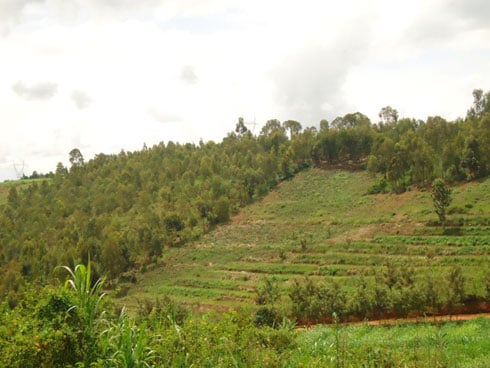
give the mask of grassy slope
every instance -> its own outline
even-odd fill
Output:
[[[452,220],[465,218],[465,236],[441,237],[442,229],[424,225],[427,221],[436,219],[428,192],[415,190],[399,195],[364,195],[374,179],[364,172],[326,171],[311,169],[301,173],[291,181],[284,182],[262,200],[244,209],[228,224],[220,227],[193,244],[177,249],[167,249],[159,267],[138,276],[138,282],[120,302],[133,308],[142,299],[152,299],[167,295],[178,301],[206,308],[239,307],[253,304],[254,289],[265,276],[275,276],[285,289],[291,279],[306,276],[322,279],[328,275],[337,277],[347,284],[353,280],[348,275],[361,273],[364,269],[384,265],[387,261],[424,268],[429,266],[427,254],[433,255],[430,266],[443,269],[455,264],[462,265],[469,276],[478,273],[489,263],[490,241],[486,224],[490,218],[490,180],[455,187],[453,207],[457,213],[449,216]]]

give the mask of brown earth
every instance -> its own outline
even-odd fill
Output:
[[[449,315],[431,316],[410,318],[396,319],[385,319],[369,321],[361,322],[354,322],[349,324],[357,325],[361,325],[365,323],[376,326],[386,326],[395,325],[401,323],[435,323],[449,321],[463,321],[470,320],[482,317],[490,318],[490,313],[481,313],[479,314],[463,314]]]
[[[360,326],[366,324],[372,326],[393,326],[405,323],[413,323],[417,324],[422,323],[430,323],[435,324],[443,322],[460,321],[466,321],[476,319],[481,317],[490,318],[490,313],[479,313],[477,314],[460,314],[448,315],[430,316],[406,318],[393,318],[374,320],[370,320],[350,322],[344,322],[339,324],[346,326]],[[298,325],[297,330],[304,330],[323,325],[332,326],[332,322],[328,323],[318,324]]]
[[[428,313],[420,315],[416,315],[404,317],[399,317],[392,315],[380,315],[371,319],[367,319],[361,320],[360,318],[353,316],[348,321],[341,321],[341,325],[360,325],[364,324],[375,325],[395,325],[401,323],[436,323],[446,321],[461,321],[474,319],[480,317],[490,318],[490,302],[482,300],[472,300],[474,301],[469,301],[464,305],[448,310],[444,310],[432,315]],[[330,318],[323,321],[300,321],[298,324],[299,328],[308,328],[317,325],[332,325],[334,321]]]

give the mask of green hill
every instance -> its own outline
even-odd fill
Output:
[[[321,128],[304,128],[298,121],[267,120],[258,136],[247,130],[242,118],[221,142],[178,143],[164,142],[132,152],[121,151],[118,155],[99,154],[87,162],[77,147],[69,152],[70,169],[59,163],[47,181],[6,183],[0,191],[0,297],[6,297],[10,306],[16,305],[29,285],[43,287],[61,282],[57,266],[87,264],[90,257],[95,277],[106,275],[109,287],[116,287],[118,296],[127,292],[126,280],[140,279],[139,296],[172,295],[181,302],[225,307],[250,303],[258,280],[275,277],[274,284],[284,291],[281,304],[287,308],[289,293],[299,298],[305,293],[313,293],[323,314],[327,314],[321,300],[339,299],[321,294],[333,291],[310,278],[327,278],[338,292],[341,282],[344,304],[357,309],[354,293],[390,293],[391,312],[417,295],[424,295],[415,308],[430,305],[439,312],[449,304],[481,300],[485,282],[482,273],[460,267],[476,267],[487,261],[486,236],[487,212],[482,200],[484,191],[456,193],[447,229],[425,225],[437,223],[428,194],[410,188],[429,188],[433,182],[454,186],[466,180],[478,189],[490,172],[490,103],[485,96],[484,109],[470,110],[465,118],[450,123],[437,115],[424,121],[407,118],[398,120],[396,112],[374,125],[359,111],[322,123]],[[442,285],[428,272],[440,266],[439,278],[447,276],[456,289],[435,304],[432,288]],[[357,173],[322,171],[318,168],[357,169]],[[369,193],[400,193],[368,196]],[[293,277],[311,277],[302,282]],[[458,284],[466,284],[464,292]],[[159,282],[159,272],[165,281]],[[155,292],[156,284],[162,293]]]
[[[294,280],[302,280],[305,276],[319,282],[330,278],[348,288],[355,289],[360,274],[371,280],[376,270],[386,270],[387,264],[403,268],[413,267],[416,274],[430,272],[446,274],[453,265],[460,265],[467,280],[467,293],[481,295],[485,292],[477,287],[483,271],[489,265],[490,245],[490,180],[460,185],[453,189],[453,203],[449,210],[449,228],[427,225],[437,220],[429,192],[414,189],[400,195],[394,194],[366,195],[367,190],[375,181],[368,173],[309,169],[282,183],[263,199],[245,208],[228,223],[219,227],[199,240],[181,248],[167,248],[157,267],[137,276],[137,284],[122,286],[123,291],[129,288],[126,296],[119,299],[118,303],[134,307],[144,299],[152,300],[167,296],[201,309],[246,306],[253,305],[257,290],[266,278],[276,278],[280,288],[286,292]],[[290,301],[284,295],[281,300],[285,309]]]
[[[219,143],[180,144],[169,142],[115,155],[98,154],[86,163],[76,147],[69,154],[71,168],[59,164],[48,180],[0,184],[0,351],[6,366],[114,365],[116,360],[128,365],[126,358],[156,366],[406,366],[488,366],[488,321],[483,319],[461,325],[378,328],[366,326],[345,327],[337,323],[386,318],[421,317],[490,311],[490,93],[474,104],[465,118],[450,122],[436,116],[423,121],[407,118],[399,120],[395,109],[377,125],[358,112],[321,123],[321,129],[303,128],[299,122],[268,120],[258,136],[247,130],[243,120]],[[443,193],[451,186],[453,202],[447,209],[447,221],[434,211],[430,191],[436,182]],[[332,327],[303,331],[294,327],[335,321]],[[102,300],[102,290],[116,297]],[[66,269],[72,272],[65,288]],[[128,317],[122,305],[127,305],[132,315]],[[185,305],[202,313],[193,314]]]

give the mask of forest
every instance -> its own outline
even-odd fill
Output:
[[[318,127],[304,127],[298,121],[273,119],[266,122],[258,135],[249,130],[243,119],[239,118],[234,129],[221,142],[177,143],[162,143],[133,152],[122,151],[116,155],[99,154],[87,162],[77,147],[68,153],[70,168],[58,163],[55,172],[46,175],[35,173],[29,178],[13,183],[4,183],[5,192],[0,192],[0,293],[4,302],[2,308],[42,333],[43,321],[51,320],[48,333],[52,349],[72,349],[73,364],[85,360],[86,367],[96,361],[96,356],[110,356],[115,343],[96,339],[99,294],[102,286],[95,281],[104,279],[104,288],[114,289],[123,282],[136,282],[142,272],[156,264],[169,249],[182,248],[230,220],[239,210],[263,197],[280,183],[287,181],[308,168],[364,171],[374,178],[372,186],[364,188],[367,194],[403,193],[414,188],[429,189],[433,183],[440,182],[448,186],[486,178],[490,171],[490,92],[473,91],[474,102],[463,119],[448,121],[439,116],[428,117],[425,121],[399,117],[397,110],[389,106],[381,109],[378,123],[359,112],[350,113],[330,121],[322,120]],[[290,312],[298,321],[335,320],[334,314],[370,316],[386,307],[386,315],[406,315],[413,310],[442,311],[448,302],[455,304],[490,298],[490,275],[486,275],[489,289],[470,296],[461,291],[462,270],[455,266],[448,272],[453,281],[449,293],[436,300],[432,289],[421,299],[415,298],[426,285],[411,278],[410,270],[389,266],[387,270],[392,275],[377,275],[377,284],[372,288],[362,277],[357,280],[358,299],[348,301],[344,291],[336,284],[315,284],[308,280],[294,284],[288,294],[297,309]],[[257,290],[257,303],[263,306],[249,324],[277,326],[281,323],[274,305],[281,293],[272,280],[266,280]],[[274,355],[294,343],[288,334],[273,329],[255,336],[241,336],[235,329],[240,322],[229,320],[226,325],[238,345],[248,340],[275,346]],[[139,321],[156,323],[176,341],[183,338],[178,332],[180,307],[167,300],[162,307],[167,310],[157,315],[151,314],[151,309]],[[130,344],[143,344],[145,337],[137,334],[145,329],[131,324],[123,312],[118,319],[106,321],[105,329],[120,337],[119,348],[128,339]],[[388,307],[367,303],[367,295],[392,292],[392,301]],[[60,288],[67,275],[72,276],[70,284],[75,294],[68,293],[68,288]],[[65,310],[62,320],[71,322],[63,329],[58,324],[59,310]],[[4,329],[14,328],[14,320],[4,317]],[[233,353],[222,344],[228,363],[233,362]],[[94,350],[84,358],[80,350],[82,345]],[[14,362],[17,354],[25,353],[20,347],[19,351],[7,350]],[[41,301],[35,302],[35,290],[43,290]],[[46,359],[60,359],[39,355],[38,367]],[[429,288],[443,281],[434,277]],[[186,357],[176,350],[175,355],[181,359]],[[56,331],[67,335],[58,339]],[[34,312],[35,320],[27,319]]]

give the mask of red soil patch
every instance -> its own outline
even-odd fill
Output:
[[[395,325],[399,323],[435,323],[449,321],[463,321],[470,320],[482,317],[490,318],[490,313],[483,313],[479,314],[463,314],[449,315],[431,316],[410,318],[392,319],[384,319],[369,321],[359,322],[345,323],[351,325],[361,325],[366,323],[370,325],[377,326],[390,326]]]

